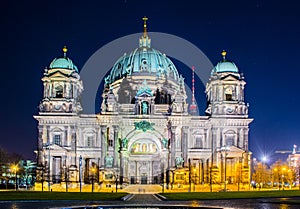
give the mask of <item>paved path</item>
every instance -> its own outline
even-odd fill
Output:
[[[142,185],[136,184],[138,185],[129,185],[125,188],[124,189],[125,192],[133,194],[154,194],[162,192],[162,187],[159,185]]]
[[[126,202],[134,204],[152,204],[159,203],[161,200],[159,198],[152,194],[133,194],[131,197],[126,200]]]

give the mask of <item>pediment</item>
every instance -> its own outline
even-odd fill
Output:
[[[65,78],[69,76],[68,74],[65,74],[60,71],[56,71],[56,72],[48,76],[48,77],[53,78]]]
[[[229,74],[221,78],[221,80],[228,81],[235,81],[239,80],[239,77],[231,74]]]
[[[68,149],[62,147],[56,144],[51,144],[53,145],[49,145],[49,146],[45,148],[46,150],[50,149],[50,152],[68,152]]]
[[[144,92],[140,92],[136,95],[139,97],[152,97],[153,96],[151,92],[145,91]]]
[[[234,146],[230,146],[229,149],[227,157],[230,158],[235,158],[242,157],[243,153],[244,153],[246,152],[242,149],[238,147]]]

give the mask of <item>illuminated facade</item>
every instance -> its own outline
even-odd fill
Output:
[[[245,82],[236,65],[226,60],[226,53],[222,52],[223,58],[211,72],[211,77],[206,86],[207,102],[206,116],[198,116],[191,113],[190,109],[194,110],[195,104],[189,106],[183,78],[178,72],[175,66],[167,56],[151,47],[151,42],[144,23],[144,32],[139,40],[139,47],[130,53],[123,56],[117,61],[106,78],[102,97],[101,110],[100,114],[83,114],[79,98],[83,90],[83,83],[80,78],[78,69],[67,56],[65,47],[63,57],[54,59],[46,70],[42,79],[44,86],[44,92],[40,107],[39,114],[33,117],[38,121],[39,136],[38,141],[38,180],[49,181],[51,185],[67,180],[77,187],[80,182],[87,184],[93,180],[102,185],[106,185],[117,180],[121,184],[159,184],[163,182],[169,185],[184,185],[192,181],[196,184],[205,183],[219,183],[224,181],[225,175],[228,184],[241,181],[240,175],[245,175],[244,182],[249,181],[248,144],[249,123],[253,120],[248,118],[248,107],[244,100],[244,90]],[[229,148],[224,151],[224,147]]]

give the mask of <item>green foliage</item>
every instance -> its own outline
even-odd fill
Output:
[[[25,191],[5,191],[1,192],[0,193],[0,200],[89,200],[93,201],[100,200],[120,200],[120,198],[125,196],[128,194],[126,193],[99,193],[81,192],[83,193],[77,192],[68,192],[70,193],[62,192],[45,192]]]
[[[8,153],[4,148],[0,147],[0,165],[11,163],[13,164],[17,164],[22,158],[23,157],[19,154],[15,153]]]
[[[178,201],[182,201],[201,200],[224,199],[232,199],[251,198],[255,198],[286,197],[300,196],[300,191],[298,190],[287,190],[281,191],[283,190],[279,191],[258,191],[236,192],[202,192],[180,193],[166,193],[160,194],[167,198],[167,200],[173,201],[177,200]]]

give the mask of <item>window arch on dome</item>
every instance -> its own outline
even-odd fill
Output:
[[[140,64],[141,68],[141,72],[147,72],[148,70],[148,63],[146,58],[142,58],[141,61],[141,66]]]

